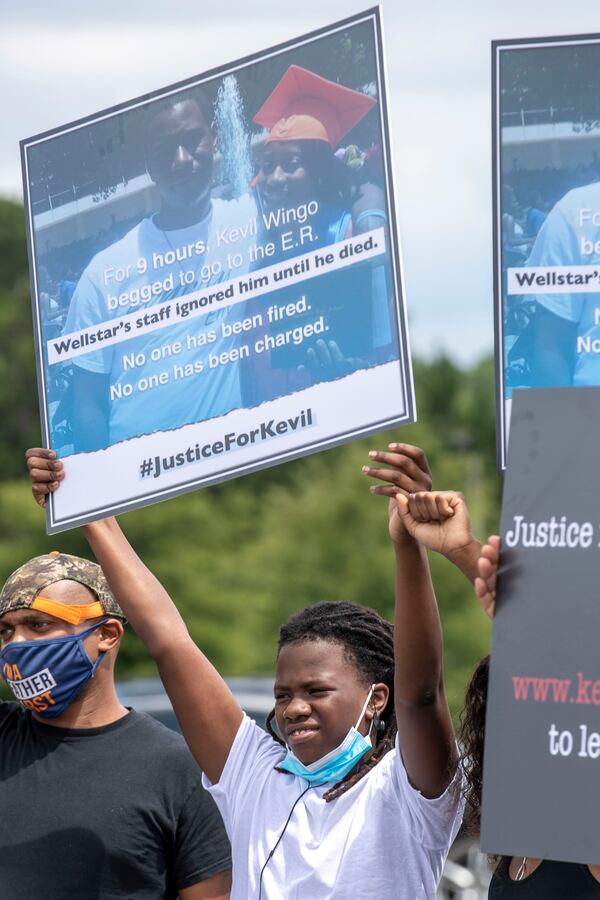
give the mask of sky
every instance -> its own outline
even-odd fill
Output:
[[[430,0],[426,3],[382,0],[397,208],[412,351],[428,359],[444,351],[459,363],[469,365],[493,350],[491,119],[491,39],[599,32],[597,0],[566,4],[561,0]],[[104,0],[100,3],[82,3],[78,0],[31,0],[22,4],[0,2],[0,87],[8,109],[0,133],[0,196],[22,199],[18,140],[229,62],[364,10],[367,3],[313,0],[291,3],[278,0],[222,0],[215,4],[186,0]]]

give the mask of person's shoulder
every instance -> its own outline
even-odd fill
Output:
[[[375,765],[356,784],[362,784],[365,790],[370,790],[376,793],[387,792],[396,799],[398,798],[398,790],[399,782],[410,793],[417,798],[425,799],[419,790],[413,787],[406,772],[398,745],[387,751]],[[426,800],[427,803],[433,802]]]
[[[393,775],[395,768],[398,763],[396,749],[391,749],[383,755],[376,765],[369,770],[361,781],[365,781],[365,786],[376,791],[379,791],[388,787],[392,788]]]
[[[158,769],[161,765],[175,764],[183,766],[188,766],[195,771],[197,769],[197,765],[182,735],[178,732],[168,727],[147,713],[139,712],[134,709],[130,713],[131,719],[129,725],[129,740],[135,739],[135,745],[141,748],[147,747]]]
[[[147,713],[139,711],[133,708],[130,714],[130,727],[136,731],[141,737],[151,736],[167,746],[178,747],[185,747],[187,746],[183,737],[180,733],[167,726],[151,715]]]
[[[246,747],[251,746],[267,757],[272,759],[278,762],[282,760],[285,754],[285,747],[277,741],[249,715],[244,713],[243,718],[236,736],[236,743],[241,747]]]

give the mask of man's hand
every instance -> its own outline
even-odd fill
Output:
[[[489,618],[493,617],[495,609],[496,588],[497,574],[499,562],[500,539],[499,535],[493,535],[488,538],[488,543],[481,548],[478,564],[478,576],[475,580],[474,585],[477,598]]]
[[[369,451],[369,458],[375,462],[381,463],[381,466],[363,466],[362,471],[364,475],[376,478],[384,483],[370,486],[371,493],[389,497],[390,501],[388,509],[390,537],[395,544],[406,538],[407,534],[394,499],[399,493],[407,495],[423,491],[430,491],[432,484],[430,468],[424,450],[412,445],[401,443],[390,443],[387,451]]]
[[[32,488],[32,494],[38,505],[44,509],[47,495],[57,489],[64,476],[64,470],[63,463],[57,459],[54,451],[43,448],[31,448],[26,451],[25,458],[29,471]]]

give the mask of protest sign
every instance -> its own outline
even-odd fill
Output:
[[[481,844],[484,852],[595,864],[600,860],[600,832],[598,828],[597,789],[600,760],[600,692],[598,571],[600,564],[600,519],[597,484],[600,431],[600,388],[517,391],[514,396],[507,472],[505,476],[501,528],[501,556],[493,634],[486,716]]]
[[[600,35],[503,41],[493,43],[494,164],[494,261],[498,430],[498,459],[501,469],[505,467],[512,393],[518,387],[600,386],[600,128],[597,75],[600,65]]]
[[[414,419],[414,405],[395,217],[379,12],[377,8],[240,61],[22,142],[22,151],[43,439],[65,462],[66,480],[48,506],[48,531],[57,531],[255,470]]]

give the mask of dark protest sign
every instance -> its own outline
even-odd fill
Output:
[[[600,386],[600,121],[598,117],[598,72],[600,68],[600,35],[495,42],[493,46],[494,148],[494,256],[495,266],[498,451],[499,466],[504,469],[513,389],[527,387]]]
[[[414,405],[395,219],[379,11],[371,10],[296,40],[23,142],[22,150],[43,439],[65,462],[66,480],[48,506],[48,531],[57,531],[278,463],[414,419]]]
[[[513,405],[508,466],[505,478],[501,527],[502,547],[487,705],[483,788],[482,849],[488,853],[597,864],[600,860],[600,830],[598,826],[598,789],[600,766],[600,657],[597,646],[600,629],[600,599],[598,587],[600,564],[600,531],[598,463],[600,440],[600,389],[589,388],[576,391],[566,388],[515,392]]]

